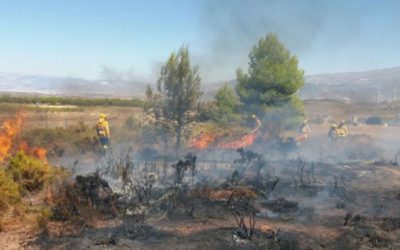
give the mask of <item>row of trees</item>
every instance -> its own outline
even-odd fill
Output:
[[[275,124],[286,126],[293,124],[303,116],[302,102],[297,98],[296,93],[304,84],[304,72],[298,68],[298,58],[291,54],[277,38],[274,34],[270,33],[265,38],[261,38],[257,44],[253,47],[249,55],[249,66],[247,74],[242,69],[237,69],[236,84],[234,88],[227,84],[220,88],[208,110],[214,119],[221,122],[225,122],[237,120],[241,114],[255,114],[267,121],[272,119]],[[176,136],[176,149],[180,148],[183,128],[188,122],[187,116],[190,111],[194,111],[198,105],[201,94],[200,86],[201,80],[199,74],[198,67],[192,67],[188,47],[183,45],[177,53],[172,53],[162,68],[156,91],[153,91],[149,86],[146,92],[147,100],[147,108],[153,108],[157,118],[165,118],[173,124]]]
[[[33,104],[41,104],[41,103],[53,105],[66,105],[89,106],[112,106],[135,107],[143,107],[143,101],[139,99],[134,98],[130,99],[110,98],[82,98],[51,96],[22,96],[0,95],[0,103],[10,103]]]

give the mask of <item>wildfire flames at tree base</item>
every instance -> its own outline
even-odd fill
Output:
[[[244,147],[248,147],[254,143],[257,136],[257,132],[256,131],[252,131],[252,132],[243,136],[239,139],[232,141],[226,142],[222,142],[223,137],[210,133],[205,133],[195,138],[189,143],[191,148],[201,151],[201,150],[205,150],[210,148],[223,149],[235,149]]]

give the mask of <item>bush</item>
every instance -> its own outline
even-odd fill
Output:
[[[48,164],[36,158],[26,155],[23,151],[19,151],[16,155],[11,158],[8,166],[7,170],[11,175],[14,181],[20,185],[22,190],[32,191],[36,191],[41,189],[46,182],[50,179],[50,169]]]
[[[40,206],[26,202],[21,197],[31,191],[40,191],[44,186],[48,187],[47,183],[52,184],[56,184],[56,179],[63,180],[66,176],[67,172],[63,171],[62,169],[52,168],[45,162],[26,154],[22,150],[9,158],[7,163],[0,167],[0,232],[4,229],[4,225],[16,222],[14,220],[23,221],[27,225],[37,226],[31,229],[39,230],[43,233],[46,233],[48,220],[51,216],[51,210],[42,204]],[[8,210],[12,216],[4,216]],[[51,202],[47,196],[44,202]],[[53,188],[58,188],[60,185],[54,185]],[[36,196],[39,194],[33,194]]]
[[[215,102],[216,108],[215,113],[213,119],[218,122],[225,123],[232,121],[237,121],[240,119],[240,115],[237,113],[239,105],[239,101],[233,89],[230,85],[226,84],[225,85],[221,87],[218,91],[215,96]]]
[[[201,104],[200,102],[197,108],[197,115],[196,120],[200,122],[203,122],[211,120],[215,120],[217,108],[215,102],[202,102]]]
[[[39,231],[43,233],[47,232],[47,225],[52,215],[52,214],[50,209],[42,208],[36,218],[36,226]]]
[[[0,211],[4,211],[9,205],[16,204],[20,199],[20,193],[18,184],[13,180],[12,176],[9,175],[4,169],[0,169]]]

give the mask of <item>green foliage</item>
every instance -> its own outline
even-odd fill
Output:
[[[42,103],[52,105],[66,105],[89,106],[113,106],[136,107],[143,107],[143,101],[139,99],[130,99],[108,98],[75,98],[67,97],[45,96],[19,97],[15,96],[5,95],[0,95],[0,103],[16,103],[33,104]]]
[[[3,169],[0,169],[0,211],[4,211],[8,206],[17,203],[20,199],[20,192],[18,184],[13,180],[12,176]]]
[[[200,122],[204,122],[212,120],[216,120],[216,112],[217,108],[215,102],[213,101],[210,101],[206,102],[200,102],[198,105],[197,109],[197,113],[196,120]]]
[[[50,177],[50,169],[48,164],[34,157],[26,155],[23,151],[19,151],[16,155],[11,158],[7,168],[7,170],[11,175],[14,181],[20,185],[23,190],[31,191],[35,191],[39,190],[43,187],[45,183],[49,181]]]
[[[144,110],[147,111],[152,111],[157,119],[159,119],[163,114],[162,115],[163,107],[163,99],[161,93],[154,92],[150,85],[147,85],[147,88],[145,94],[146,94],[146,98],[144,106]]]
[[[283,105],[290,102],[291,96],[297,92],[304,84],[304,72],[298,68],[298,61],[296,56],[292,56],[288,50],[279,41],[275,35],[271,33],[259,40],[258,44],[254,46],[249,56],[250,61],[248,73],[244,74],[240,69],[237,72],[237,79],[238,83],[236,87],[236,91],[246,110],[260,115],[264,113],[268,107]]]
[[[64,181],[68,173],[60,169],[53,168],[47,164],[47,163],[36,158],[25,154],[24,152],[20,151],[15,154],[11,157],[3,165],[0,169],[0,232],[4,229],[2,225],[13,223],[14,220],[23,221],[28,225],[36,225],[35,229],[39,229],[43,232],[46,228],[47,222],[51,214],[51,210],[41,205],[27,203],[23,198],[21,197],[29,192],[43,190],[43,186],[50,187],[49,184],[54,185],[53,188],[58,188],[60,187],[55,185],[57,181],[60,183]],[[4,216],[7,211],[12,211],[13,217]]]
[[[222,122],[226,122],[238,120],[239,116],[236,112],[239,105],[239,101],[232,87],[231,87],[227,84],[223,85],[218,91],[215,96],[215,109],[211,111],[213,114],[213,118],[215,121]]]
[[[8,103],[0,102],[0,112],[5,113],[15,113],[21,110],[21,109],[25,111],[26,112],[34,112],[47,113],[68,112],[83,112],[84,108],[80,107],[70,106],[45,106],[47,105],[41,106],[37,106],[27,103]]]
[[[197,67],[191,67],[189,52],[188,47],[182,46],[177,53],[172,53],[165,64],[163,66],[161,70],[161,75],[158,81],[158,90],[162,93],[163,101],[163,116],[176,124],[175,129],[177,141],[176,142],[176,148],[179,149],[181,141],[182,130],[187,121],[185,114],[189,111],[194,109],[201,95],[200,88],[200,84],[201,80],[198,71]]]
[[[47,225],[49,221],[52,216],[52,212],[51,209],[47,208],[41,208],[36,218],[36,226],[38,231],[42,233],[47,232]]]
[[[304,107],[302,102],[295,94],[304,85],[304,72],[298,68],[298,60],[296,56],[292,55],[279,41],[275,35],[271,33],[259,40],[258,44],[253,47],[249,57],[250,60],[248,73],[244,74],[240,69],[237,72],[237,80],[236,91],[243,105],[243,110],[256,114],[260,117],[265,117],[264,120],[272,121],[277,127],[284,128],[296,126],[303,119],[304,111]]]

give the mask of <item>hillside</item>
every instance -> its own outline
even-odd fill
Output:
[[[134,97],[142,96],[146,85],[146,83],[126,81],[111,82],[97,81],[93,81],[79,78],[61,77],[55,77],[32,75],[0,73],[0,92],[13,93],[55,95],[81,96],[96,97],[129,97],[136,96]]]
[[[360,72],[313,75],[305,77],[305,85],[300,92],[301,99],[325,99],[344,100],[354,102],[383,102],[396,100],[400,97],[397,89],[400,88],[400,67],[394,68]]]
[[[399,99],[400,85],[400,67],[394,68],[359,72],[337,73],[331,74],[309,75],[305,77],[305,84],[299,93],[301,98],[305,100],[314,99],[326,99],[339,100],[349,102],[368,102],[372,103],[393,101]],[[143,97],[147,83],[130,81],[116,81],[112,82],[94,81],[77,78],[40,76],[34,75],[0,73],[0,92],[17,93],[22,93],[54,95],[82,96],[97,97]],[[203,83],[203,99],[207,100],[212,99],[218,88],[222,86],[223,82],[217,83]],[[232,80],[227,83],[233,86],[236,80]]]

